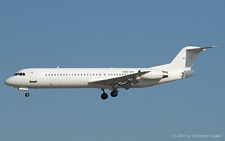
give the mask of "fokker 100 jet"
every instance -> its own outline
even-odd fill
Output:
[[[182,49],[178,54],[172,61],[171,63],[148,68],[58,68],[28,68],[20,70],[13,75],[5,81],[6,85],[14,87],[19,89],[17,90],[22,90],[27,91],[24,96],[29,97],[28,89],[51,88],[97,88],[102,90],[101,99],[107,99],[109,95],[105,92],[105,88],[111,90],[110,96],[115,97],[118,95],[118,89],[123,88],[127,90],[131,88],[140,88],[152,86],[193,76],[194,72],[192,69],[194,63],[200,52],[213,47],[214,46],[207,47],[203,47],[189,46]]]

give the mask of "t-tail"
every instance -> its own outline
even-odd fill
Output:
[[[210,48],[214,48],[216,46],[204,47],[188,46],[184,48],[183,48],[173,60],[168,66],[167,69],[170,70],[174,70],[181,71],[182,73],[182,78],[186,78],[192,75],[193,75],[194,71],[190,69],[193,67],[194,63],[196,60],[200,52]]]

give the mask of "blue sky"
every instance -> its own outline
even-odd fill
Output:
[[[52,140],[56,141],[67,140],[105,140],[109,141],[122,140],[136,141],[163,140],[171,141],[176,140],[196,140],[196,138],[186,139],[178,139],[173,137],[174,134],[204,135],[217,134],[223,136],[216,140],[224,140],[225,134],[225,115],[224,74],[225,70],[224,65],[225,23],[224,8],[225,2],[221,0],[215,1],[191,1],[126,1],[122,0],[108,1],[52,1],[26,1],[2,0],[0,4],[0,41],[1,53],[0,57],[1,71],[0,79],[2,82],[0,86],[0,140],[15,141],[26,141]],[[17,71],[23,68],[38,67],[79,67],[149,67],[170,62],[181,49],[187,45],[206,46],[214,45],[219,47],[215,49],[211,49],[201,53],[194,66],[195,75],[187,79],[143,89],[120,90],[118,98],[110,98],[105,101],[100,99],[101,90],[96,89],[66,89],[62,90],[56,89],[30,90],[31,97],[25,99],[24,92],[9,87],[4,84],[5,79],[9,77]],[[215,140],[210,137],[203,140]]]

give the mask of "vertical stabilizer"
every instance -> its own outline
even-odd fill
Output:
[[[209,48],[213,48],[213,46],[209,47],[199,47],[193,46],[190,46],[183,48],[173,60],[170,64],[169,64],[167,69],[172,70],[190,70],[194,64],[194,63],[200,52],[205,50]]]

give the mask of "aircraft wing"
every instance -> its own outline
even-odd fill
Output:
[[[137,78],[137,77],[145,74],[151,71],[143,71],[141,72],[140,70],[136,73],[124,76],[107,79],[97,80],[95,80],[88,83],[92,83],[102,85],[106,85],[114,87],[120,86],[126,89],[127,91],[130,87],[131,88],[135,85],[141,81],[135,78]]]

